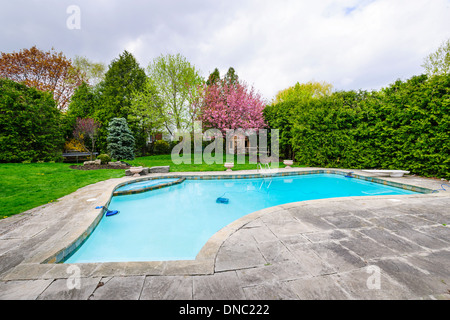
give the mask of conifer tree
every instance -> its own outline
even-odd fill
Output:
[[[109,122],[108,129],[108,133],[107,142],[109,155],[113,158],[117,160],[133,160],[134,158],[135,139],[128,126],[127,122],[125,118],[114,118]]]

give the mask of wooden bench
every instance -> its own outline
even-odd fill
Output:
[[[68,153],[63,153],[62,156],[66,159],[72,158],[76,158],[77,163],[78,163],[79,157],[85,158],[83,157],[89,157],[90,159],[91,153],[87,152],[66,152]],[[95,159],[98,154],[99,154],[98,152],[94,152],[93,155]]]

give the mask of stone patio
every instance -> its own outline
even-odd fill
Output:
[[[62,299],[93,300],[116,299],[213,300],[344,299],[450,299],[450,191],[441,190],[437,193],[395,196],[355,197],[318,200],[292,203],[255,212],[227,226],[210,239],[195,261],[185,261],[70,264],[42,263],[69,245],[84,233],[99,214],[93,207],[107,204],[115,185],[134,178],[125,177],[101,182],[81,189],[55,202],[0,221],[0,299]],[[411,176],[400,178],[388,178],[384,179],[436,190],[440,188],[442,181]],[[172,174],[158,174],[165,177]],[[215,173],[196,173],[206,175]]]

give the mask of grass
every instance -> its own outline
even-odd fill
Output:
[[[106,169],[98,170],[73,170],[68,167],[72,164],[60,163],[40,163],[24,164],[20,163],[18,164],[0,164],[0,202],[2,206],[2,210],[0,213],[0,219],[8,217],[54,201],[83,187],[94,183],[112,178],[117,178],[125,176],[125,170],[110,170]],[[155,166],[165,166],[170,165],[170,172],[226,171],[224,164],[215,164],[209,165],[205,163],[199,164],[185,164],[175,165],[172,161],[170,155],[161,155],[159,156],[153,156],[141,157],[128,162],[134,166],[154,167]],[[235,166],[232,170],[248,170],[257,169],[257,164],[249,164],[248,157],[246,157],[246,164],[237,164],[237,159],[235,159]],[[285,167],[281,162],[280,168]]]
[[[211,171],[225,171],[224,163],[227,162],[224,154],[222,164],[215,164],[207,165],[204,161],[200,164],[194,164],[194,155],[191,155],[191,164],[175,164],[172,162],[171,155],[159,155],[157,156],[153,156],[141,157],[134,160],[127,162],[135,166],[151,167],[158,166],[165,166],[170,165],[170,172],[188,172]],[[254,170],[259,168],[256,164],[250,164],[248,155],[245,158],[245,164],[238,164],[237,157],[235,155],[234,160],[235,164],[233,170]],[[280,169],[286,167],[281,161],[279,164]]]
[[[55,201],[60,198],[75,191],[80,188],[94,183],[112,178],[116,178],[124,176],[124,170],[94,170],[86,171],[69,169],[70,164],[58,163],[41,163],[23,164],[0,164],[0,175],[1,179],[0,188],[0,201],[2,208],[0,215],[0,219]]]

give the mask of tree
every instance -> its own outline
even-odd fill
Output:
[[[184,57],[180,54],[174,55],[169,55],[164,56],[162,55],[154,60],[148,67],[148,76],[154,81],[161,105],[164,124],[167,131],[171,134],[176,130],[185,130],[191,128],[197,111],[193,108],[193,100],[197,95],[197,89],[198,85],[203,83],[203,80],[194,66]]]
[[[150,78],[147,78],[144,86],[141,91],[137,91],[133,93],[133,100],[132,100],[130,113],[128,116],[128,122],[133,124],[138,130],[137,134],[135,133],[138,149],[142,150],[144,155],[146,152],[146,144],[148,136],[162,130],[164,115],[161,106],[156,88],[153,82]]]
[[[102,126],[99,133],[99,138],[98,142],[102,149],[106,149],[106,137],[107,135],[106,128],[109,122],[113,118],[127,118],[131,111],[131,105],[133,100],[133,96],[135,92],[141,91],[145,84],[147,78],[145,72],[131,53],[125,51],[118,58],[112,61],[103,81],[97,86],[99,98],[98,102],[95,108],[94,118],[101,122]]]
[[[113,118],[109,123],[107,130],[108,130],[108,135],[107,139],[109,155],[113,158],[117,160],[134,160],[134,154],[135,140],[133,135],[130,129],[129,129],[125,118]]]
[[[432,53],[426,57],[422,66],[425,68],[427,75],[432,76],[437,75],[450,74],[450,39],[442,44],[437,50],[436,52]]]
[[[75,118],[88,118],[94,115],[96,103],[98,98],[94,89],[85,82],[82,83],[77,89],[74,93],[72,97],[71,101],[68,107],[67,114]]]
[[[40,50],[35,46],[30,49],[24,49],[17,53],[1,53],[0,62],[0,77],[7,78],[17,82],[22,83],[29,87],[33,87],[39,90],[52,92],[54,100],[55,100],[59,109],[62,110],[66,109],[72,95],[78,86],[85,80],[85,76],[81,71],[74,67],[70,59],[66,58],[61,52],[58,53],[53,50],[45,52]]]
[[[280,91],[277,94],[272,104],[276,104],[281,102],[294,101],[305,100],[327,96],[331,95],[332,91],[332,85],[325,82],[308,82],[304,84],[301,84],[297,82],[296,85]]]
[[[145,72],[131,53],[124,51],[124,53],[120,55],[118,59],[113,60],[109,67],[104,79],[99,85],[99,92],[101,96],[101,105],[98,111],[100,118],[107,123],[112,117],[121,117],[125,118],[128,115],[133,98],[133,93],[140,90],[144,85],[146,80],[146,76]]]
[[[93,62],[87,58],[79,56],[75,56],[73,63],[74,67],[83,72],[86,76],[86,80],[90,85],[94,86],[100,83],[103,79],[106,71],[106,67],[103,63],[99,63]]]
[[[61,117],[61,113],[58,109],[50,93],[41,91],[7,79],[0,79],[0,162],[39,161],[60,160],[62,146],[64,142],[63,138],[63,134],[60,127]]]
[[[232,84],[236,84],[234,83],[238,82],[238,77],[236,73],[235,72],[234,68],[230,67],[227,72],[227,73],[224,77],[224,79],[227,83]]]
[[[260,94],[255,91],[253,87],[249,89],[245,83],[236,82],[235,84],[229,83],[225,80],[221,80],[215,84],[208,87],[204,86],[202,91],[203,93],[202,98],[197,102],[200,110],[199,120],[201,120],[204,128],[210,129],[212,128],[221,130],[224,135],[227,129],[259,129],[267,127],[263,115],[263,111],[265,104]]]
[[[209,76],[206,82],[207,87],[208,86],[212,85],[216,83],[220,80],[220,73],[218,69],[216,67],[214,70]]]
[[[91,154],[91,162],[93,159],[93,154],[95,150],[95,144],[99,127],[101,125],[93,119],[89,118],[84,119],[80,118],[77,118],[75,128],[73,132],[74,137],[83,147],[85,149]],[[87,138],[89,138],[92,147],[87,149]]]

